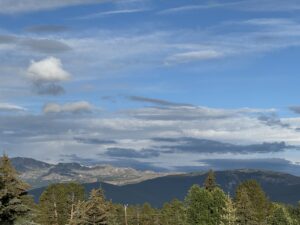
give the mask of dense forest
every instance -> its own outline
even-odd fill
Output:
[[[85,196],[83,185],[76,183],[55,184],[48,186],[41,196],[37,205],[34,201],[32,197],[26,194],[30,187],[24,182],[18,178],[18,174],[11,164],[9,158],[5,155],[1,158],[0,165],[0,224],[3,225],[300,225],[300,204],[297,206],[286,205],[269,201],[268,198],[260,186],[255,180],[249,180],[240,184],[237,188],[233,198],[219,188],[215,179],[214,172],[210,171],[202,187],[198,185],[193,185],[188,192],[184,201],[175,200],[165,203],[162,208],[153,208],[150,204],[146,203],[142,205],[122,205],[114,203],[105,199],[105,194],[101,188],[92,190],[89,196]]]

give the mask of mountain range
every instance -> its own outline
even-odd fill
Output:
[[[175,198],[183,200],[192,184],[197,184],[202,185],[207,175],[207,172],[179,174],[170,174],[156,173],[149,171],[139,171],[129,168],[118,168],[107,165],[102,165],[90,167],[84,166],[77,163],[68,163],[50,164],[28,158],[12,158],[12,163],[19,172],[22,179],[31,184],[33,188],[29,193],[33,195],[36,201],[47,185],[52,183],[76,181],[83,184],[87,193],[94,188],[103,188],[107,198],[117,203],[128,204],[141,204],[148,202],[157,207],[161,207],[166,202]],[[216,179],[218,184],[226,193],[230,193],[233,197],[236,188],[241,182],[251,179],[258,181],[271,200],[291,204],[296,204],[300,199],[300,177],[288,174],[269,171],[243,169],[239,170],[215,171]]]
[[[12,164],[16,169],[19,172],[20,178],[30,184],[33,189],[46,186],[52,183],[59,183],[76,181],[77,182],[84,183],[103,182],[112,184],[117,185],[121,185],[141,182],[141,181],[163,176],[168,175],[165,173],[157,173],[150,171],[140,171],[130,168],[120,168],[107,165],[84,166],[78,163],[65,163],[51,164],[43,162],[30,158],[25,158],[17,157],[11,159]]]
[[[101,182],[89,183],[83,184],[87,195],[92,189],[100,187],[104,189],[106,197],[116,203],[127,204],[142,204],[148,201],[152,206],[161,207],[165,202],[170,201],[175,198],[183,200],[191,186],[195,184],[203,185],[207,173],[189,173],[191,174],[171,175],[147,180],[137,183],[118,186]],[[231,194],[232,197],[238,184],[246,180],[253,179],[259,182],[263,189],[266,193],[270,200],[295,205],[300,199],[300,177],[276,172],[255,170],[233,170],[231,171],[217,171],[215,172],[218,185],[227,193]],[[36,201],[37,201],[44,188],[37,189],[29,191],[34,196]]]

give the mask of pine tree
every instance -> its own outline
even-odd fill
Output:
[[[141,219],[140,221],[142,225],[152,225],[157,224],[157,214],[158,214],[154,208],[153,209],[149,203],[144,203],[141,208],[141,212],[140,210],[141,215]]]
[[[39,222],[44,225],[63,225],[67,224],[71,217],[74,210],[74,208],[78,201],[84,200],[84,189],[81,184],[71,183],[65,184],[55,184],[48,186],[46,190],[42,194],[40,198],[39,204],[40,212],[39,218]]]
[[[86,206],[86,202],[82,201],[80,201],[74,206],[73,211],[71,215],[70,220],[68,225],[86,225],[88,220],[87,215],[86,209],[87,210]]]
[[[225,206],[225,196],[224,192],[220,189],[216,188],[211,192],[204,188],[202,188],[197,185],[193,185],[189,191],[187,196],[185,200],[187,208],[187,218],[188,224],[193,225],[213,225],[221,223],[221,216],[223,213],[223,209]]]
[[[268,225],[293,225],[293,221],[287,210],[284,206],[278,204],[274,204],[274,209],[271,216],[269,217],[268,221]]]
[[[264,192],[258,183],[254,180],[248,180],[239,185],[237,189],[236,194],[237,202],[240,204],[244,204],[244,206],[248,205],[249,209],[249,215],[251,215],[250,221],[247,223],[263,225],[266,224],[266,220],[269,214],[270,208],[270,203],[267,198]],[[238,199],[241,197],[246,198],[248,202],[246,202],[242,203],[242,200]]]
[[[232,200],[229,194],[226,197],[225,203],[225,207],[223,209],[223,215],[220,217],[222,218],[221,225],[236,225],[237,219],[236,213],[236,209]]]
[[[180,225],[187,225],[186,212],[184,204],[180,201],[176,199],[175,199],[169,203],[165,203],[161,211],[161,223],[165,225],[175,225],[173,224]]]
[[[207,177],[204,183],[204,185],[205,189],[211,192],[212,191],[217,187],[215,175],[216,174],[212,171],[214,170],[210,170],[208,173]]]
[[[14,223],[18,217],[27,214],[29,210],[23,202],[22,200],[22,196],[26,195],[29,188],[29,185],[20,180],[16,171],[11,164],[9,158],[4,154],[0,161],[0,223],[3,225],[9,225]]]
[[[37,223],[38,219],[39,209],[37,205],[34,201],[33,196],[27,195],[23,196],[22,197],[22,201],[25,206],[29,209],[29,212],[16,220],[15,225],[40,225]]]
[[[84,212],[86,219],[86,225],[107,225],[108,223],[109,209],[106,201],[105,200],[104,194],[102,189],[100,189],[94,190],[96,189],[92,190],[88,201],[85,203],[84,208]]]
[[[236,197],[237,217],[237,221],[239,225],[259,225],[259,222],[258,222],[256,217],[255,214],[254,206],[251,201],[246,190],[242,189],[237,191]]]
[[[108,202],[107,202],[109,214],[108,217],[108,224],[111,225],[119,225],[124,223],[124,210],[123,205],[119,204],[114,204],[110,201]],[[132,211],[137,212],[136,207],[132,206],[128,208],[133,208]],[[133,223],[136,224],[138,224],[138,222]]]

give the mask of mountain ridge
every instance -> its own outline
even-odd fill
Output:
[[[104,182],[117,185],[127,184],[132,183],[136,183],[145,180],[158,177],[167,175],[167,173],[158,173],[151,171],[141,171],[130,168],[124,167],[114,167],[110,165],[103,165],[85,166],[75,162],[67,163],[63,163],[53,164],[47,163],[37,160],[30,158],[16,157],[11,159],[12,164],[19,173],[21,179],[22,179],[28,183],[34,188],[46,186],[52,183],[77,182],[83,183]]]

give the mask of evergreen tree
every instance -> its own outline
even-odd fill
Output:
[[[274,208],[272,214],[269,218],[268,221],[268,225],[292,225],[294,224],[292,219],[289,214],[286,208],[285,207],[278,204],[274,204]]]
[[[236,191],[236,197],[239,219],[245,219],[246,224],[255,224],[262,225],[266,224],[266,220],[269,214],[270,208],[270,203],[267,198],[264,192],[258,183],[254,180],[249,180],[239,185]]]
[[[223,213],[222,218],[221,225],[235,225],[237,224],[237,220],[236,209],[234,204],[229,194],[226,197],[225,203],[225,207],[223,209]]]
[[[29,209],[29,212],[27,214],[20,217],[16,220],[15,225],[38,225],[37,220],[38,222],[38,219],[39,209],[37,205],[34,201],[33,197],[28,195],[24,195],[26,196],[22,196],[22,201],[25,206]]]
[[[124,223],[124,209],[123,205],[119,204],[114,204],[110,201],[111,202],[108,202],[109,215],[108,216],[108,224],[111,225],[119,225]],[[133,208],[132,211],[137,212],[135,209],[137,208],[133,206],[129,207],[132,208]],[[134,224],[138,224],[138,222],[134,222],[136,223],[131,223]],[[131,224],[130,222],[129,224]]]
[[[289,213],[289,214],[292,218],[293,222],[295,225],[298,224],[296,225],[300,224],[300,202],[298,202],[297,206],[293,207],[295,206],[288,206],[287,209]]]
[[[237,216],[237,220],[239,225],[254,225],[258,224],[256,220],[256,218],[254,214],[254,206],[253,206],[247,193],[245,190],[240,190],[237,194],[236,198]]]
[[[212,191],[217,187],[215,175],[216,174],[212,171],[214,170],[210,170],[208,173],[207,177],[204,183],[204,185],[205,189],[211,192]]]
[[[27,214],[29,210],[23,202],[22,200],[22,196],[26,195],[29,188],[29,185],[20,180],[16,171],[11,164],[9,158],[4,154],[0,161],[0,223],[3,225],[9,225],[14,223],[18,217]]]
[[[87,211],[86,213],[87,208],[86,207],[86,203],[83,201],[79,201],[75,206],[73,209],[73,211],[70,218],[69,225],[86,225],[88,220],[87,215]]]
[[[84,204],[83,205],[85,221],[85,223],[81,225],[106,225],[108,224],[109,210],[107,202],[105,200],[104,194],[102,189],[100,189],[94,190],[96,189],[92,190],[88,201]]]
[[[216,188],[211,192],[204,188],[202,188],[197,185],[193,185],[189,191],[185,201],[186,201],[187,211],[187,220],[190,225],[213,225],[221,223],[221,216],[223,213],[223,209],[225,206],[225,196],[224,192],[220,189]]]
[[[140,221],[142,225],[155,225],[159,223],[158,213],[155,209],[153,209],[149,203],[144,203],[141,208],[141,212],[140,210],[141,215],[141,219]]]
[[[169,203],[165,203],[161,211],[161,223],[165,225],[175,225],[173,224],[180,225],[186,225],[187,223],[186,212],[184,204],[180,201],[176,199],[175,199]]]
[[[76,204],[80,201],[84,199],[84,189],[82,185],[74,183],[68,183],[66,184],[54,184],[49,186],[42,194],[40,198],[39,204],[40,212],[39,218],[39,222],[44,225],[63,225],[67,224],[74,211]]]

